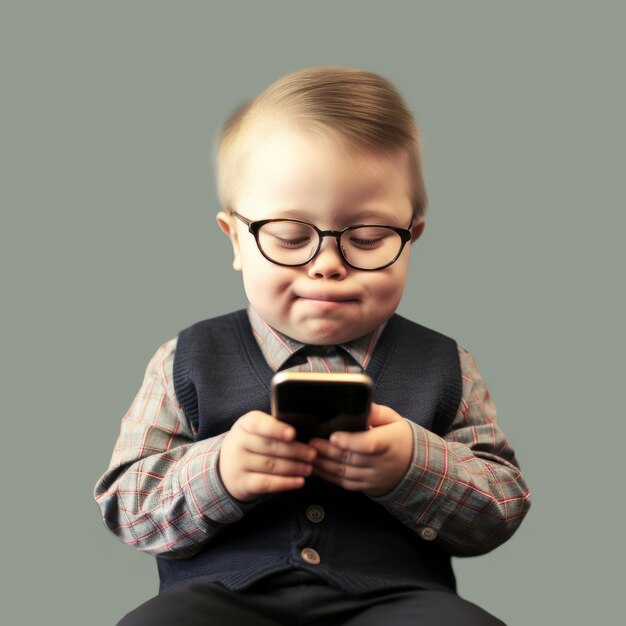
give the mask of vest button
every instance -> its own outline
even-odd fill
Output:
[[[437,532],[433,529],[429,527],[426,527],[421,530],[419,534],[420,534],[421,538],[427,541],[431,541],[437,538]]]
[[[321,561],[319,553],[315,550],[311,548],[303,548],[300,554],[302,559],[307,563],[313,565],[318,565]]]
[[[306,516],[309,521],[316,524],[322,522],[325,516],[325,511],[321,506],[317,505],[312,505],[307,508],[306,512]]]

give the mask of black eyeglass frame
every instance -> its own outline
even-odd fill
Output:
[[[248,231],[254,236],[258,248],[264,258],[277,265],[287,267],[300,267],[306,265],[314,259],[320,252],[324,237],[332,237],[336,239],[338,251],[343,260],[348,266],[361,271],[378,271],[387,268],[396,262],[402,253],[407,243],[411,240],[412,236],[410,229],[413,223],[413,217],[407,229],[387,225],[373,224],[359,224],[350,226],[340,230],[322,230],[309,222],[288,218],[280,218],[252,221],[235,211],[231,211],[233,215],[248,227]],[[259,241],[259,231],[264,224],[281,221],[303,224],[314,229],[318,236],[318,244],[313,253],[304,263],[290,264],[278,262],[268,256],[263,250]],[[401,237],[401,246],[396,256],[388,263],[376,268],[365,268],[352,264],[346,257],[340,243],[340,238],[345,232],[364,227],[384,228],[393,231]]]

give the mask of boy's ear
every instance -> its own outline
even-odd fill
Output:
[[[233,260],[233,269],[240,272],[242,268],[241,262],[241,258],[236,228],[233,217],[224,212],[219,212],[216,217],[219,227],[230,239],[233,250],[234,257]]]
[[[415,242],[422,234],[425,227],[425,218],[421,217],[417,219],[416,223],[412,225],[411,230],[411,243]]]

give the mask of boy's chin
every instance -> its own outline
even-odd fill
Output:
[[[295,328],[289,330],[293,331],[284,333],[302,343],[310,345],[335,345],[345,343],[358,338],[370,332],[369,330],[361,331],[353,326],[338,325],[325,322],[320,322],[313,324],[302,324]]]

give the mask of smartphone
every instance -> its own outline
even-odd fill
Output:
[[[272,415],[296,428],[298,441],[308,442],[313,437],[328,438],[334,431],[361,431],[367,429],[372,396],[373,383],[370,377],[364,374],[352,373],[327,373],[279,372],[272,378],[271,393]]]

